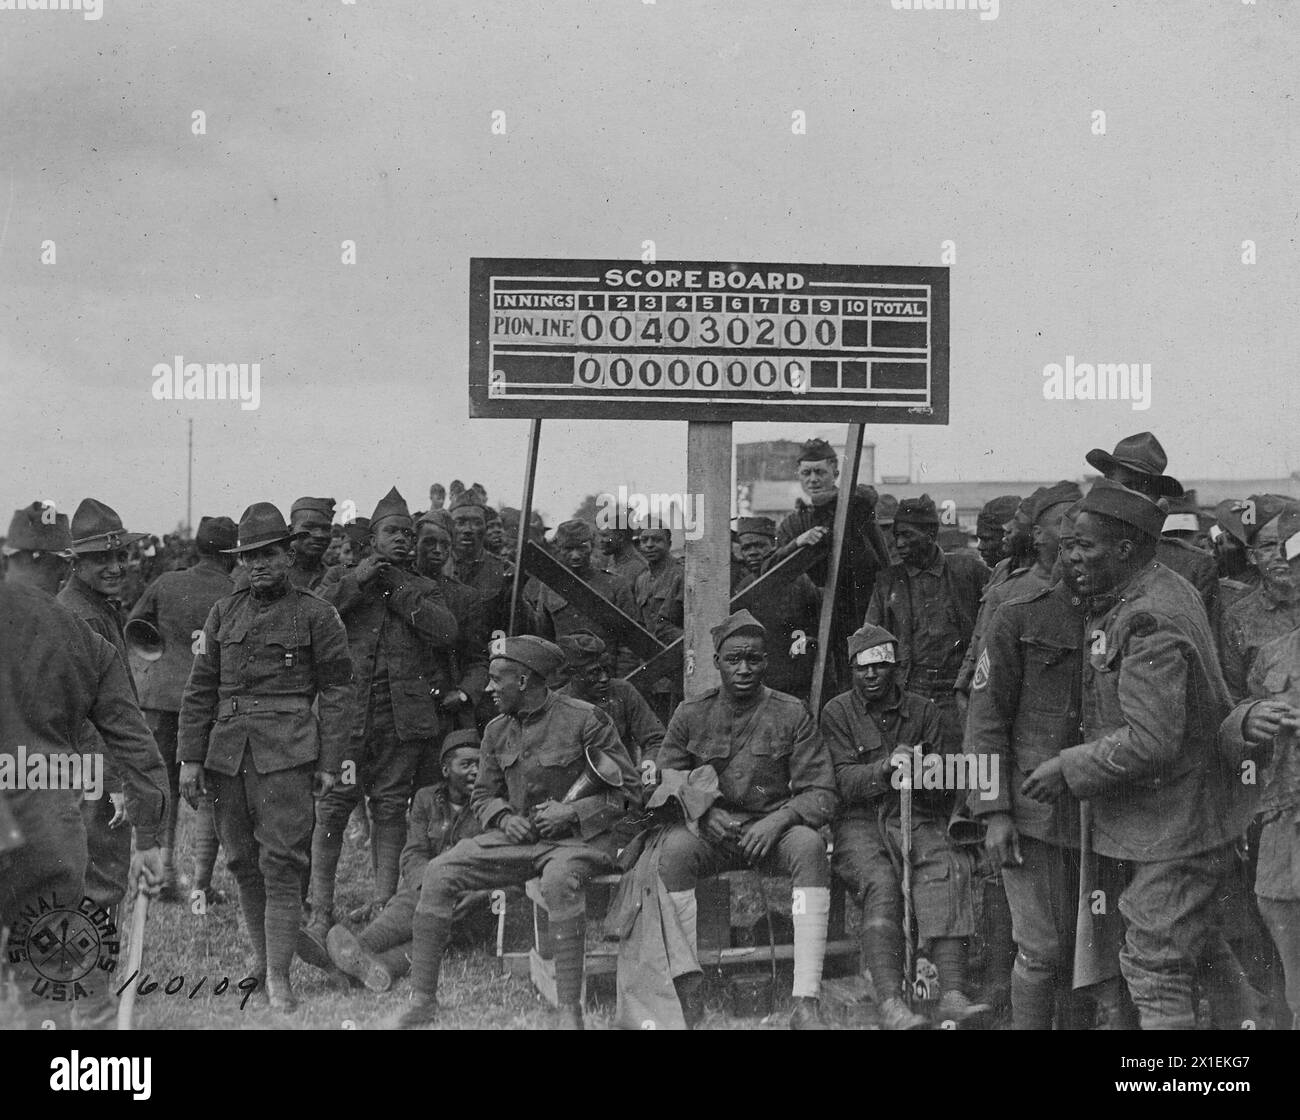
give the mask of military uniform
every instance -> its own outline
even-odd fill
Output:
[[[18,747],[25,747],[27,756],[76,753],[84,750],[83,726],[90,722],[125,780],[126,803],[139,850],[156,847],[166,808],[166,773],[156,747],[139,711],[125,663],[111,644],[40,589],[0,582],[0,755],[16,756]],[[0,853],[0,928],[15,929],[41,907],[55,903],[75,909],[83,896],[87,858],[82,791],[69,789],[5,790],[2,797],[26,843]],[[12,956],[8,960],[16,967],[22,1001],[39,979],[27,963]]]
[[[982,593],[989,571],[976,555],[968,553],[944,554],[936,548],[930,564],[918,570],[903,562],[890,566],[878,579],[865,621],[883,627],[899,637],[900,684],[905,690],[933,699],[938,707],[943,729],[943,753],[955,753],[961,749],[962,729],[953,692],[974,630]]]
[[[371,850],[376,902],[386,902],[397,888],[400,853],[405,840],[405,813],[422,757],[436,752],[437,743],[449,723],[433,695],[458,687],[449,662],[459,635],[456,619],[445,603],[441,584],[394,565],[362,586],[354,569],[329,590],[329,599],[346,626],[355,684],[352,731],[348,757],[356,766],[356,782],[338,784],[319,801],[312,845],[312,927],[323,934],[332,911],[337,865],[347,822],[362,795],[367,799],[373,823]],[[371,516],[372,530],[386,517],[409,517],[403,499],[392,489]]]
[[[719,796],[713,807],[730,814],[742,828],[778,814],[784,827],[758,867],[791,875],[795,970],[793,992],[797,1001],[819,999],[829,911],[829,866],[820,829],[833,819],[838,803],[831,757],[804,702],[761,685],[761,679],[753,701],[738,706],[719,688],[682,703],[674,714],[656,760],[659,770],[691,771],[709,765],[717,773]],[[676,823],[667,827],[658,844],[659,876],[683,926],[689,951],[695,948],[694,890],[700,878],[750,865],[735,841],[719,842]],[[763,634],[763,628],[749,611],[739,611],[712,630],[716,653],[732,635]]]
[[[556,643],[567,635],[579,630],[589,630],[597,634],[614,654],[616,675],[623,676],[635,669],[637,661],[619,641],[617,635],[597,620],[590,618],[548,586],[542,588],[534,609],[533,631],[539,636]],[[635,622],[640,616],[630,586],[625,580],[611,573],[591,566],[585,573],[572,573]]]
[[[470,803],[484,831],[476,837],[465,839],[426,865],[413,923],[412,976],[417,1002],[398,1024],[411,1027],[427,1020],[434,1007],[440,969],[458,903],[467,893],[539,879],[555,942],[557,1000],[574,1026],[581,1026],[580,996],[584,953],[585,882],[613,867],[615,823],[642,800],[639,777],[608,717],[591,705],[546,689],[541,703],[529,710],[497,716],[484,731],[480,766]],[[505,817],[527,817],[533,808],[549,801],[562,802],[575,781],[586,774],[594,751],[616,766],[623,784],[570,802],[577,819],[569,835],[515,844],[500,827]],[[553,643],[531,636],[505,638],[494,656],[515,662],[543,681],[560,667],[564,656]]]
[[[1176,537],[1162,536],[1158,542],[1156,559],[1172,571],[1188,581],[1198,593],[1209,617],[1213,618],[1217,615],[1218,581],[1218,569],[1215,559],[1210,553],[1195,547]]]
[[[665,734],[665,728],[645,699],[633,686],[618,678],[609,680],[609,697],[602,703],[591,702],[608,715],[633,764],[639,766],[643,758],[652,757],[657,753]],[[578,698],[572,680],[558,691],[560,695]]]
[[[929,699],[895,686],[883,701],[869,704],[855,687],[828,702],[821,715],[821,732],[833,759],[842,810],[835,827],[833,869],[863,908],[866,960],[882,1000],[901,991],[903,904],[901,881],[902,841],[899,799],[889,758],[896,748],[924,745],[926,755],[938,753],[942,735],[937,706]],[[975,932],[971,856],[951,842],[947,831],[955,800],[952,791],[919,789],[914,792],[911,845],[912,893],[918,937],[923,941],[968,937]]]
[[[1084,673],[1082,743],[1059,752],[1068,791],[1091,804],[1094,848],[1100,856],[1123,862],[1124,888],[1117,903],[1127,929],[1120,965],[1144,1029],[1194,1026],[1192,987],[1197,961],[1219,937],[1215,900],[1230,870],[1232,844],[1249,819],[1253,795],[1216,748],[1215,733],[1227,712],[1229,699],[1218,665],[1203,605],[1189,582],[1151,561],[1118,592],[1093,602],[1086,626],[1093,637]]]
[[[966,750],[995,759],[1000,784],[995,798],[969,797],[970,812],[977,818],[996,813],[1009,813],[1017,831],[1023,864],[1001,868],[1017,952],[1012,978],[1013,1011],[1018,1029],[1050,1029],[1057,986],[1068,991],[1073,962],[1079,875],[1079,804],[1068,792],[1048,806],[1021,794],[1022,781],[1042,762],[1081,740],[1084,602],[1064,581],[1009,598],[999,609],[984,637],[984,668],[971,691],[966,734]]]
[[[123,782],[110,752],[105,751],[101,735],[88,721],[83,727],[81,752],[103,754],[104,760],[105,797],[95,800],[84,800],[81,807],[90,859],[85,874],[85,893],[98,905],[112,913],[125,897],[131,847],[130,829],[126,824],[109,827],[116,813],[110,795],[123,793]],[[76,615],[113,646],[121,660],[134,697],[138,698],[125,643],[122,618],[118,604],[72,577],[57,595],[58,604]]]
[[[636,617],[644,628],[665,644],[670,644],[682,636],[684,624],[684,565],[674,557],[666,556],[656,565],[648,565],[632,579],[632,595],[638,612]],[[680,671],[675,678],[664,677],[654,683],[650,697],[656,716],[665,722],[682,697],[682,682]]]
[[[1300,599],[1288,601],[1277,596],[1267,584],[1260,584],[1226,609],[1222,618],[1219,650],[1223,675],[1232,699],[1238,702],[1247,695],[1247,685],[1254,661],[1260,649],[1269,642],[1287,635],[1300,625]]]
[[[161,574],[148,588],[132,610],[131,618],[149,622],[162,637],[162,655],[154,662],[137,659],[134,666],[141,706],[168,769],[171,799],[164,840],[164,861],[170,877],[179,807],[179,764],[176,757],[179,713],[193,658],[193,646],[215,602],[233,592],[230,571],[215,557],[203,557],[191,568]],[[199,804],[195,837],[196,870],[195,887],[209,892],[217,842],[211,799],[205,797]],[[228,518],[203,518],[198,533],[206,540],[211,535],[215,546],[229,546],[235,543],[236,527]]]
[[[301,916],[301,886],[308,864],[314,814],[312,792],[314,771],[338,774],[347,751],[351,669],[345,629],[332,605],[286,581],[277,589],[260,595],[249,588],[218,600],[208,617],[183,698],[179,722],[179,760],[202,765],[213,796],[217,825],[230,870],[239,885],[241,907],[253,945],[257,968],[287,977]],[[240,524],[240,551],[286,540],[288,535],[278,511],[263,502],[246,510]],[[259,520],[272,521],[279,524],[258,532]]]
[[[768,667],[765,683],[775,690],[795,696],[805,702],[809,700],[816,654],[816,645],[820,616],[821,594],[806,574],[801,574],[777,594],[754,607],[753,612],[768,631],[770,642],[767,649]],[[760,577],[743,568],[731,585],[733,597],[754,583]],[[803,641],[796,635],[802,631]]]
[[[1259,908],[1282,959],[1286,984],[1286,996],[1295,1027],[1300,1027],[1300,743],[1294,733],[1276,735],[1270,751],[1266,753],[1261,795],[1258,807],[1262,827],[1258,843],[1258,858],[1254,888]],[[1251,752],[1244,739],[1244,721],[1251,708],[1260,700],[1272,700],[1300,708],[1300,629],[1293,629],[1289,634],[1266,643],[1258,651],[1250,670],[1246,698],[1234,708],[1222,724],[1221,737],[1232,755],[1243,758]]]
[[[503,560],[486,551],[473,558],[461,558],[454,549],[444,566],[444,574],[456,581],[475,590],[478,594],[483,606],[483,625],[488,633],[507,628],[513,581]]]

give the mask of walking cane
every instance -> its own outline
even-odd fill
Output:
[[[128,976],[137,977],[142,961],[144,936],[149,902],[149,897],[137,881],[137,890],[130,932],[128,959],[126,967]],[[138,981],[133,980],[120,999],[117,1016],[117,1030],[122,1031],[131,1030],[136,991],[139,985]]]
[[[914,971],[916,947],[913,929],[913,914],[911,886],[912,813],[913,770],[910,764],[901,776],[900,823],[901,833],[902,887],[904,907],[904,997],[908,1007],[912,1007],[915,985]],[[913,760],[920,748],[914,747]]]

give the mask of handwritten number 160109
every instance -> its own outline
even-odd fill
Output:
[[[157,990],[159,985],[157,981],[151,981],[147,972],[141,977],[137,969],[117,991],[119,997],[140,976],[136,996],[147,996]],[[240,1003],[240,1010],[243,1010],[249,999],[262,983],[258,977],[251,976],[238,981],[235,988],[245,993]],[[179,994],[185,987],[187,982],[184,976],[177,975],[170,978],[162,989],[165,995],[173,996]],[[222,977],[211,990],[213,994],[222,995],[230,988],[230,977]],[[202,976],[189,992],[186,998],[193,1000],[204,986],[208,978]]]

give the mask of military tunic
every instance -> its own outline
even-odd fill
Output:
[[[614,657],[616,675],[625,676],[636,667],[637,660],[619,641],[617,635],[606,626],[586,615],[551,588],[543,587],[535,606],[533,633],[554,642],[575,631],[585,629],[597,635]],[[621,578],[601,569],[590,568],[580,578],[600,595],[634,621],[640,618],[630,585]]]
[[[1221,623],[1219,651],[1224,679],[1233,701],[1241,701],[1247,694],[1247,685],[1254,659],[1262,646],[1289,633],[1300,625],[1300,599],[1288,602],[1275,596],[1266,584],[1261,584],[1239,598],[1224,610]]]
[[[584,913],[586,880],[611,868],[616,842],[613,829],[628,809],[641,805],[641,781],[608,716],[593,705],[548,690],[545,701],[534,710],[496,717],[484,731],[478,776],[470,803],[484,831],[476,837],[463,840],[426,866],[418,910],[451,919],[458,901],[469,891],[521,884],[538,875],[552,920],[575,918]],[[549,800],[562,802],[573,783],[587,771],[586,751],[599,750],[617,763],[624,785],[572,801],[578,820],[569,836],[516,845],[497,826],[507,813],[527,817],[532,808]]]
[[[643,758],[655,755],[664,738],[665,728],[647,702],[633,686],[616,677],[610,681],[609,697],[597,706],[609,715],[619,736],[634,765],[639,766]],[[577,698],[572,681],[559,691],[561,695]]]

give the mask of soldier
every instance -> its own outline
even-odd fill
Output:
[[[570,519],[556,529],[556,541],[562,561],[571,572],[635,622],[639,615],[629,584],[618,576],[593,566],[592,559],[595,536],[593,526],[586,522]],[[617,632],[600,620],[591,618],[550,588],[543,587],[535,605],[534,631],[541,637],[556,642],[575,630],[588,630],[597,635],[606,643],[620,675],[625,675],[635,667],[636,661],[619,641]]]
[[[45,558],[68,552],[72,544],[66,516],[52,522],[40,520],[48,508],[35,505],[17,515],[5,544],[10,563],[0,590],[0,759],[15,765],[20,749],[31,756],[80,753],[84,748],[84,725],[92,725],[124,778],[126,802],[136,837],[125,877],[153,895],[162,881],[162,860],[157,839],[166,810],[166,775],[160,756],[137,705],[125,662],[109,643],[33,581],[12,578],[20,569],[25,577],[49,567]],[[88,855],[82,814],[83,790],[73,788],[23,789],[0,792],[15,827],[0,846],[0,930],[14,930],[20,922],[53,905],[76,909],[84,894]],[[31,1026],[50,1018],[59,1026],[105,1027],[115,1012],[109,987],[94,991],[98,981],[86,977],[87,996],[73,1004],[73,1019],[61,1013],[67,1004],[50,1004],[35,991],[44,983],[15,942],[8,944],[5,957],[15,969],[20,1003]],[[6,949],[0,933],[0,952]]]
[[[504,559],[508,554],[508,549],[503,521],[497,511],[489,506],[484,506],[485,518],[484,543],[485,552]]]
[[[348,759],[355,767],[355,781],[337,784],[320,798],[311,851],[311,917],[305,931],[318,950],[312,962],[324,964],[326,935],[332,922],[336,872],[348,818],[364,796],[373,822],[370,847],[374,886],[370,917],[396,892],[401,852],[406,838],[405,814],[421,759],[434,749],[452,720],[433,692],[450,701],[457,690],[449,665],[460,632],[439,584],[414,572],[414,530],[405,501],[394,487],[378,504],[370,517],[372,554],[325,591],[324,598],[334,606],[346,627],[356,689]]]
[[[640,806],[640,780],[608,717],[587,703],[549,691],[545,683],[560,667],[564,655],[553,643],[529,635],[499,639],[489,666],[490,688],[502,712],[485,730],[480,768],[470,802],[485,832],[462,841],[427,865],[413,922],[412,1004],[396,1018],[394,1025],[407,1030],[433,1022],[437,1015],[436,995],[442,958],[450,939],[457,903],[468,892],[515,884],[540,876],[555,945],[554,956],[560,1026],[567,1029],[583,1029],[581,998],[585,951],[585,886],[590,877],[613,869],[613,827],[628,809]],[[622,786],[569,801],[566,795],[599,756],[617,766]]]
[[[243,511],[233,553],[247,570],[249,586],[215,602],[206,621],[182,701],[178,733],[181,792],[192,805],[211,788],[218,832],[239,891],[241,908],[255,957],[254,974],[265,976],[272,1009],[288,1012],[298,1006],[288,978],[302,913],[301,887],[308,865],[313,823],[313,797],[323,797],[337,783],[347,745],[351,671],[346,632],[334,608],[289,580],[295,557],[289,529],[275,505],[257,502]]]
[[[1007,536],[1006,523],[1012,520],[1022,500],[1018,495],[1006,495],[992,499],[986,503],[977,517],[976,534],[979,555],[988,568],[993,569],[1005,556],[1004,542]]]
[[[670,554],[672,535],[668,526],[645,525],[639,532],[639,546],[647,566],[633,581],[632,592],[639,614],[640,624],[665,644],[671,644],[682,636],[684,624],[684,566]],[[660,723],[665,723],[682,698],[681,677],[679,673],[672,677],[663,677],[652,686],[650,702]]]
[[[487,520],[485,506],[474,490],[462,490],[453,494],[449,506],[454,528],[452,552],[445,566],[445,573],[452,578],[476,590],[484,605],[484,624],[489,632],[506,629],[509,617],[509,601],[512,585],[503,560],[484,549]]]
[[[850,673],[843,654],[848,635],[858,628],[870,603],[877,575],[888,566],[888,546],[875,522],[874,505],[869,497],[858,491],[850,501],[832,623],[824,699],[848,688]],[[795,510],[779,522],[776,548],[766,563],[772,567],[801,547],[818,547],[826,554],[806,572],[819,591],[827,586],[832,533],[839,496],[839,459],[830,444],[821,439],[810,439],[800,447],[797,464],[798,479],[805,498],[798,499]]]
[[[1292,1030],[1300,1029],[1300,873],[1300,731],[1300,628],[1269,642],[1258,650],[1249,671],[1247,697],[1226,717],[1220,732],[1222,743],[1241,762],[1266,768],[1259,808],[1262,827],[1258,843],[1259,856],[1254,885],[1258,905],[1282,960]],[[1294,530],[1288,541],[1290,564],[1300,566],[1300,536]]]
[[[1079,881],[1079,804],[1067,791],[1050,804],[1040,804],[1021,793],[1021,782],[1040,762],[1079,742],[1085,606],[1068,567],[1055,584],[1034,586],[1003,603],[985,632],[981,669],[971,691],[966,743],[967,751],[994,759],[1001,780],[994,798],[968,798],[970,813],[987,824],[985,848],[994,866],[1001,868],[1017,949],[1011,980],[1013,1027],[1020,1030],[1051,1030],[1057,1000],[1070,997]],[[1058,530],[1062,536],[1073,531],[1072,505]]]
[[[73,564],[70,578],[57,597],[59,604],[77,615],[115,647],[124,667],[135,696],[135,686],[128,659],[119,597],[124,583],[129,546],[146,535],[126,532],[116,511],[92,498],[87,498],[75,509],[71,522]],[[105,757],[105,787],[109,797],[82,803],[89,857],[86,873],[86,894],[114,917],[127,888],[131,840],[122,781],[110,754]],[[83,752],[103,753],[103,743],[92,725],[86,724]]]
[[[828,702],[821,715],[821,731],[832,757],[842,810],[836,825],[833,867],[863,909],[865,961],[872,974],[885,1030],[910,1030],[925,1026],[924,1018],[912,1012],[899,996],[913,978],[903,976],[904,911],[900,871],[904,854],[899,803],[900,774],[913,775],[915,753],[937,755],[942,737],[937,707],[927,698],[901,690],[895,678],[897,639],[884,628],[868,624],[849,638],[848,651],[853,670],[853,688]],[[964,993],[968,939],[975,931],[971,858],[950,840],[947,829],[957,798],[951,789],[918,789],[912,798],[911,878],[918,940],[929,944],[942,988],[937,1017],[960,1022],[988,1012],[988,1006],[972,1003]]]
[[[1220,651],[1223,676],[1234,701],[1243,700],[1252,663],[1259,649],[1273,639],[1284,636],[1300,625],[1300,565],[1285,556],[1285,543],[1300,526],[1300,502],[1271,495],[1255,495],[1250,499],[1251,519],[1244,527],[1249,545],[1249,556],[1258,576],[1258,583],[1254,590],[1242,596],[1223,612],[1220,631]]]
[[[1102,479],[1084,499],[1068,556],[1080,593],[1090,600],[1086,628],[1090,638],[1083,690],[1083,742],[1042,761],[1021,785],[1024,796],[1049,806],[1066,793],[1090,802],[1097,855],[1124,865],[1114,870],[1125,882],[1117,903],[1127,928],[1119,962],[1143,1029],[1194,1029],[1194,985],[1198,960],[1220,942],[1216,899],[1231,868],[1233,843],[1249,818],[1252,794],[1216,746],[1216,732],[1230,707],[1204,609],[1192,586],[1155,560],[1164,511],[1144,495]]]
[[[656,754],[664,738],[664,727],[638,690],[624,680],[611,678],[607,661],[607,647],[601,639],[589,631],[579,630],[567,635],[558,643],[564,654],[568,683],[558,692],[596,706],[610,716],[616,730],[634,765],[639,767],[643,758]]]
[[[647,559],[635,548],[640,533],[634,525],[631,511],[624,511],[623,523],[597,529],[597,540],[603,559],[602,566],[631,585],[635,584],[637,577],[648,569]]]
[[[1167,464],[1167,455],[1153,433],[1143,432],[1120,440],[1111,454],[1096,447],[1086,455],[1087,462],[1101,472],[1105,478],[1145,495],[1152,500],[1182,498],[1184,491],[1178,480],[1163,473]],[[1191,583],[1196,589],[1210,618],[1216,615],[1217,569],[1212,556],[1172,536],[1163,536],[1159,538],[1156,559]]]
[[[980,610],[956,686],[959,708],[964,712],[976,666],[983,649],[983,637],[1000,605],[1014,597],[1019,597],[1051,584],[1059,550],[1059,533],[1062,516],[1068,506],[1082,498],[1082,492],[1075,483],[1064,480],[1049,488],[1040,487],[1026,500],[1027,508],[1017,511],[1016,520],[1023,523],[1029,550],[1021,555],[1018,543],[1012,543],[1015,557],[995,569],[982,594]],[[1008,541],[1016,542],[1020,530],[1018,525],[1008,533]]]
[[[440,511],[444,509],[446,498],[446,488],[440,483],[434,482],[429,489],[429,511]]]
[[[928,495],[901,501],[892,526],[901,561],[887,569],[878,580],[865,621],[885,628],[898,637],[899,682],[902,689],[934,699],[939,710],[943,734],[942,753],[955,753],[961,750],[962,729],[954,691],[963,659],[973,633],[983,587],[990,573],[978,557],[965,552],[945,556],[937,546],[938,512]]]
[[[791,875],[793,889],[794,965],[792,1029],[822,1029],[819,999],[828,925],[830,876],[825,843],[818,830],[833,819],[837,804],[835,777],[830,755],[804,702],[766,687],[766,632],[753,614],[742,609],[711,630],[721,686],[678,706],[656,759],[658,768],[690,771],[708,764],[716,771],[721,795],[700,821],[698,835],[683,825],[671,826],[661,841],[659,874],[686,935],[686,944],[692,952],[696,944],[695,887],[701,877],[750,865]],[[697,1025],[703,1014],[702,975],[697,968],[673,978],[688,1026]]]
[[[419,788],[412,801],[401,865],[402,887],[358,936],[339,923],[330,928],[326,942],[330,959],[338,969],[362,982],[371,991],[384,992],[409,971],[413,919],[424,874],[429,862],[465,838],[477,835],[482,830],[468,803],[480,763],[479,736],[472,728],[449,732],[440,749],[441,781]],[[453,933],[471,939],[482,933],[491,918],[485,891],[464,897],[457,907]]]
[[[202,517],[195,537],[200,561],[193,567],[160,575],[147,589],[130,614],[132,619],[144,619],[162,638],[162,651],[157,660],[141,662],[137,679],[141,706],[167,767],[170,799],[163,844],[164,882],[160,897],[168,902],[178,899],[174,854],[179,805],[179,764],[176,759],[179,710],[193,659],[193,648],[214,603],[232,592],[233,556],[224,551],[235,546],[237,534],[235,523],[228,517]],[[225,902],[224,894],[213,890],[211,882],[219,844],[210,797],[199,801],[195,825],[195,889],[203,892],[206,903]]]
[[[0,569],[6,582],[23,584],[37,588],[52,596],[56,595],[68,571],[73,554],[69,522],[66,514],[57,513],[52,503],[34,502],[23,509],[15,511],[0,553]]]
[[[291,542],[295,556],[294,564],[288,576],[295,587],[317,590],[327,572],[324,557],[332,539],[331,527],[335,509],[334,498],[299,497],[293,504],[290,511]]]
[[[821,594],[806,574],[801,574],[783,588],[766,598],[752,610],[768,632],[766,686],[809,702],[820,616]],[[765,517],[742,517],[737,520],[736,530],[744,566],[742,573],[730,586],[733,597],[758,580],[776,546],[777,531],[773,520]]]

